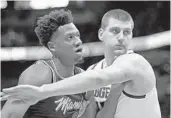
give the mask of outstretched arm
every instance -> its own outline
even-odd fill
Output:
[[[128,81],[134,81],[134,79],[145,79],[154,78],[152,73],[152,69],[150,65],[144,58],[137,54],[126,54],[117,58],[114,63],[110,66],[104,69],[98,70],[90,70],[82,73],[75,76],[70,77],[56,83],[47,85],[44,85],[41,87],[47,96],[65,95],[79,93],[87,91],[96,89],[106,85],[113,84],[122,83]]]
[[[79,74],[65,79],[55,83],[51,84],[47,84],[40,87],[30,86],[26,86],[26,85],[14,87],[12,88],[4,89],[3,92],[12,96],[13,97],[21,99],[27,99],[31,97],[35,97],[36,99],[39,98],[39,100],[53,96],[66,95],[74,94],[96,89],[106,85],[113,84],[122,83],[128,81],[133,81],[137,79],[143,80],[144,83],[149,86],[145,88],[151,89],[154,86],[155,80],[154,74],[152,69],[150,65],[144,58],[137,54],[126,54],[117,58],[114,63],[110,66],[104,69],[98,70],[92,71],[94,70],[90,70]],[[21,91],[27,91],[26,93]]]

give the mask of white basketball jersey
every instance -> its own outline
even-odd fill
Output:
[[[94,96],[96,101],[101,102],[105,102],[109,94],[111,89],[111,85],[107,85],[109,86],[105,86],[98,89],[94,90]],[[95,70],[102,69],[106,67],[106,64],[104,59],[99,62],[89,67],[88,70],[90,69],[93,70],[91,69]]]
[[[125,91],[122,92],[120,98],[119,96],[116,112],[114,118],[161,118],[161,113],[159,105],[158,97],[156,87],[150,91],[150,92],[143,96],[138,96],[130,95],[130,94],[125,92]],[[111,89],[111,85],[107,86],[106,86],[99,89],[95,90],[94,91],[95,100],[98,102],[105,102],[109,94]],[[89,67],[88,70],[91,69],[91,70],[102,69],[106,67],[106,64],[104,59],[99,62]],[[132,51],[130,51],[127,53],[132,53]]]
[[[94,96],[96,101],[99,102],[105,102],[109,94],[111,89],[111,85],[107,85],[109,86],[105,86],[98,89],[94,90]],[[107,65],[105,59],[104,59],[99,62],[89,67],[87,70],[95,70],[102,69],[106,67],[107,67]],[[128,50],[127,54],[133,53],[133,50]]]
[[[161,118],[161,113],[160,109],[159,104],[157,93],[157,92],[156,88],[153,88],[150,92],[145,95],[144,98],[139,98],[136,96],[130,95],[127,93],[122,92],[122,93],[118,101],[118,103],[116,111],[114,118]]]

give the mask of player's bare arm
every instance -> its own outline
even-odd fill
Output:
[[[143,57],[138,55],[139,54],[132,54],[126,55],[128,54],[118,57],[116,60],[112,65],[102,70],[98,70],[96,71],[90,70],[77,75],[66,79],[57,83],[55,83],[52,85],[44,85],[41,87],[43,91],[51,96],[60,95],[70,94],[79,93],[90,90],[93,90],[106,85],[118,83],[122,83],[127,81],[142,82],[146,85],[146,89],[151,89],[153,86],[155,82],[155,79],[154,74],[150,65]]]
[[[56,83],[44,85],[39,88],[34,86],[22,86],[22,85],[15,87],[7,89],[2,90],[8,94],[19,99],[27,98],[31,97],[35,97],[35,99],[41,99],[46,98],[51,96],[66,95],[85,92],[86,91],[93,90],[110,84],[121,83],[128,81],[133,81],[138,83],[139,82],[145,84],[145,91],[148,92],[153,88],[155,81],[154,72],[153,74],[152,68],[148,62],[138,54],[126,54],[117,58],[115,62],[110,66],[102,70],[94,71],[93,70],[87,71],[82,73],[65,79]],[[21,89],[28,92],[27,93],[21,92]]]

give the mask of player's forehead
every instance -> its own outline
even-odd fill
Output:
[[[66,34],[71,33],[75,33],[79,32],[79,31],[76,26],[72,23],[67,23],[69,24],[66,24],[62,26],[60,26],[58,30],[60,31],[58,32],[62,32]]]
[[[108,21],[106,28],[108,29],[115,28],[126,29],[130,29],[131,30],[132,29],[132,25],[131,21],[122,21],[117,19],[111,18],[109,18]]]

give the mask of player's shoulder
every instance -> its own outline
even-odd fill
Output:
[[[133,53],[129,55],[128,53],[128,57],[130,64],[129,70],[130,69],[129,73],[132,69],[132,72],[137,76],[139,76],[134,80],[137,80],[139,84],[140,81],[141,85],[140,86],[145,84],[147,92],[148,91],[150,91],[155,85],[156,81],[153,69],[151,65],[142,55],[134,53]],[[143,83],[143,84],[141,83],[142,81]]]
[[[125,62],[131,62],[131,64],[136,64],[140,63],[143,64],[141,63],[146,64],[144,63],[149,64],[147,60],[141,55],[136,53],[131,53],[129,54],[125,54],[118,57],[120,58],[117,58],[117,60]]]
[[[51,81],[52,76],[52,72],[51,72],[50,68],[41,61],[38,61],[36,62],[30,66],[25,70],[24,70],[20,76],[19,81],[18,83],[21,84],[28,84],[38,86],[40,86],[44,84],[49,84]]]
[[[151,65],[144,57],[139,54],[135,53],[130,53],[132,54],[125,54],[120,56],[114,61],[112,65],[115,67],[127,69],[127,71],[130,70],[130,72],[139,71],[141,73],[147,71],[149,71],[146,73],[152,73],[153,69],[152,71],[152,67]]]

